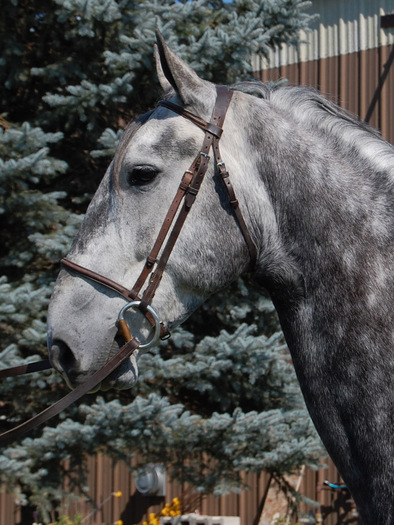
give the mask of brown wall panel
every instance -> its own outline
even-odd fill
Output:
[[[111,525],[121,519],[125,525],[133,525],[148,519],[150,513],[159,514],[165,502],[171,503],[172,499],[177,497],[181,500],[183,513],[190,513],[197,510],[204,515],[240,516],[242,525],[252,525],[258,514],[259,505],[269,482],[269,474],[264,472],[257,474],[244,474],[244,479],[249,488],[240,493],[218,497],[196,493],[190,486],[167,479],[167,497],[150,497],[139,494],[135,486],[134,475],[126,464],[121,461],[114,465],[109,458],[99,455],[87,458],[87,492],[82,495],[76,492],[69,486],[68,492],[69,496],[63,499],[61,513],[73,517],[80,513],[84,518],[83,525]],[[348,515],[338,503],[338,493],[320,490],[325,478],[335,483],[341,479],[331,461],[328,461],[328,468],[317,472],[305,469],[299,491],[308,498],[320,502],[321,507],[302,505],[301,510],[313,513],[323,511],[324,525],[338,525],[346,522]],[[33,522],[31,514],[24,512],[25,518],[21,520],[21,507],[16,504],[11,494],[0,493],[0,525],[29,525]],[[286,511],[286,501],[276,486],[272,485],[269,500],[270,507],[264,509],[264,516],[271,518],[277,510]],[[120,490],[123,494],[119,499],[112,494]],[[292,479],[297,481],[300,476],[296,475]],[[341,510],[342,516],[338,515],[337,509]],[[295,516],[291,522],[296,521]]]
[[[304,63],[300,65],[301,74],[299,83],[306,86],[315,87],[319,84],[319,69],[313,63],[309,62]]]
[[[387,46],[381,48],[380,59],[379,91],[377,91],[377,97],[380,103],[380,108],[381,128],[383,136],[387,137],[391,137],[391,142],[394,143],[394,60],[394,46],[391,47]]]
[[[276,81],[284,78],[288,79],[290,85],[303,85],[315,88],[322,92],[327,97],[358,116],[381,131],[383,137],[394,145],[394,46],[386,46],[379,48],[328,58],[305,62],[269,69],[256,73],[256,77],[265,82],[270,81]]]
[[[362,96],[362,104],[360,114],[360,118],[366,121],[376,128],[380,129],[380,110],[381,102],[380,97],[376,100],[376,95],[379,90],[380,59],[380,55],[378,49],[374,49],[368,51],[360,52],[361,59],[364,69],[364,75],[360,76],[360,81],[364,84],[361,92]]]
[[[12,494],[8,494],[0,490],[0,525],[13,525],[19,522],[21,518],[21,507],[16,505],[15,498]]]

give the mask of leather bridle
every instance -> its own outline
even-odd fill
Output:
[[[152,312],[148,309],[159,285],[169,258],[191,208],[194,203],[208,168],[210,158],[209,154],[212,147],[217,168],[227,190],[230,202],[249,250],[252,268],[256,259],[256,250],[239,207],[226,167],[221,157],[219,146],[219,141],[223,132],[223,125],[233,92],[224,86],[217,86],[217,100],[210,122],[205,121],[186,110],[182,107],[169,101],[159,101],[159,106],[167,108],[190,121],[205,132],[204,140],[201,148],[188,170],[185,171],[175,196],[170,206],[154,245],[135,284],[130,290],[115,282],[99,274],[63,258],[61,264],[70,271],[95,282],[115,292],[130,301],[130,307],[136,307],[148,318],[157,331],[156,322],[152,321]],[[164,338],[168,336],[166,328],[161,324],[159,337]],[[150,347],[157,343],[158,337],[154,337],[146,347]],[[149,284],[141,295],[141,291],[149,276]]]
[[[128,289],[106,277],[66,259],[62,259],[61,265],[71,273],[99,284],[123,297],[128,301],[120,311],[117,322],[119,332],[126,342],[118,352],[98,371],[89,378],[86,383],[80,385],[56,403],[52,405],[36,416],[15,428],[0,435],[0,445],[19,437],[60,412],[100,383],[126,359],[134,352],[147,349],[156,344],[160,338],[167,338],[169,334],[151,305],[154,296],[161,280],[169,258],[191,208],[195,201],[208,168],[210,158],[209,154],[212,149],[216,167],[227,191],[230,203],[250,254],[250,266],[254,267],[257,255],[256,247],[251,237],[242,214],[227,170],[220,153],[219,142],[223,132],[223,125],[233,92],[224,86],[217,86],[217,99],[210,122],[207,122],[170,101],[160,101],[159,106],[167,108],[190,121],[204,131],[204,139],[201,149],[190,166],[185,172],[159,232],[153,247],[136,282],[132,288]],[[146,317],[153,327],[153,334],[148,342],[142,343],[131,335],[128,325],[124,318],[125,312],[131,308],[138,308]],[[50,368],[49,360],[0,371],[0,378]],[[146,289],[142,290],[149,277]]]

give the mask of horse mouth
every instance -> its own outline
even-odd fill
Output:
[[[100,369],[82,369],[74,354],[70,349],[68,345],[59,339],[56,339],[51,342],[51,364],[62,376],[68,387],[72,390],[84,384],[88,379],[92,375]],[[112,372],[102,381],[98,383],[89,390],[90,394],[98,392],[100,390],[106,391],[111,389],[120,390],[130,389],[134,386],[138,378],[138,367],[137,360],[139,351],[135,350],[131,356],[126,359]],[[107,356],[107,360],[116,355],[125,342],[122,338],[116,337],[113,341]]]
[[[131,355],[131,356],[124,361],[98,385],[93,390],[93,392],[97,392],[98,390],[107,391],[111,389],[120,390],[124,390],[132,388],[136,383],[138,379],[138,365],[137,361],[139,352],[136,349]],[[124,341],[121,337],[116,336],[112,344],[109,357],[114,356],[120,349],[124,343]]]

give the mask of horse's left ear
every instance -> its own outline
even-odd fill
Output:
[[[172,88],[180,98],[183,104],[197,109],[200,115],[206,111],[210,112],[216,98],[216,90],[213,84],[202,79],[179,57],[168,47],[159,31],[156,31],[157,45],[155,48],[155,53],[157,72],[160,83],[164,91],[168,93]]]

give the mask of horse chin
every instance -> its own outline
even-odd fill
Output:
[[[111,389],[122,390],[130,389],[135,385],[138,379],[138,366],[137,361],[138,355],[138,351],[135,351],[131,356],[120,364],[118,368],[111,373],[100,385],[94,389],[95,391],[100,390],[106,391]],[[115,338],[111,350],[111,354],[114,355],[120,348],[119,344]]]

